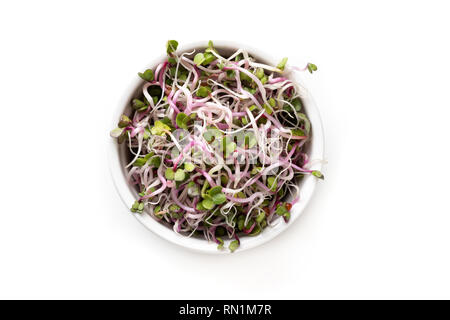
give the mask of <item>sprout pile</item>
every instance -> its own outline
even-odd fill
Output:
[[[276,66],[271,66],[258,62],[241,48],[228,57],[221,56],[211,41],[202,52],[177,52],[178,42],[170,39],[167,43],[167,58],[153,69],[149,69],[137,74],[144,80],[141,94],[131,101],[131,114],[122,115],[117,128],[111,131],[111,136],[128,147],[130,162],[126,165],[128,182],[137,188],[140,197],[131,205],[131,211],[138,214],[146,213],[172,226],[175,232],[188,236],[201,236],[216,243],[219,249],[223,249],[226,241],[230,252],[236,250],[240,244],[239,236],[257,236],[265,228],[279,222],[280,216],[288,223],[292,206],[299,198],[298,180],[308,174],[323,179],[321,171],[309,170],[311,163],[305,150],[311,131],[311,124],[303,110],[300,87],[286,76],[291,70],[315,72],[317,67],[310,63],[304,68],[286,67],[287,57]]]

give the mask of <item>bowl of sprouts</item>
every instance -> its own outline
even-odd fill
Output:
[[[317,66],[311,62],[301,66],[290,66],[287,58],[277,59],[250,47],[229,42],[214,42],[197,43],[181,46],[174,40],[168,40],[165,53],[139,72],[121,100],[114,116],[110,134],[110,168],[116,188],[131,214],[149,229],[170,242],[198,251],[210,253],[229,253],[255,247],[268,241],[285,230],[300,216],[311,197],[318,181],[324,177],[321,171],[323,155],[323,134],[320,116],[312,98],[300,79],[300,75],[317,72]]]

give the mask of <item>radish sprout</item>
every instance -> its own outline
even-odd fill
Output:
[[[239,236],[256,236],[282,216],[286,223],[290,219],[292,205],[300,199],[298,181],[307,174],[323,180],[323,173],[311,169],[306,149],[312,130],[310,121],[303,111],[301,87],[287,76],[293,71],[317,71],[317,66],[309,62],[304,68],[290,67],[284,57],[276,67],[258,62],[244,50],[240,49],[228,57],[222,56],[211,41],[203,51],[177,53],[178,41],[168,40],[166,48],[168,57],[153,69],[148,69],[137,74],[144,81],[141,93],[130,102],[130,112],[121,116],[117,127],[111,131],[111,136],[128,148],[127,181],[137,189],[138,198],[131,206],[131,211],[137,214],[148,214],[173,228],[174,232],[189,236],[199,236],[215,242],[221,251],[227,238],[230,252],[236,251],[240,244]]]

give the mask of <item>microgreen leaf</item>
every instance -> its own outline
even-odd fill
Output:
[[[312,170],[312,175],[320,179],[324,179],[324,175],[319,171],[318,170],[314,170],[313,172]]]
[[[275,108],[277,104],[275,99],[271,97],[268,101],[270,106],[273,108]]]
[[[293,136],[305,136],[305,134],[303,130],[299,129],[292,129],[291,132]]]
[[[171,132],[171,128],[167,125],[162,122],[163,121],[157,120],[154,125],[151,129],[151,133],[154,135],[160,135],[160,136],[164,135],[166,130]]]
[[[267,83],[268,79],[267,76],[264,76],[261,80],[261,82],[263,85]]]
[[[242,231],[244,228],[245,221],[245,217],[242,215],[240,215],[237,220],[237,225],[239,230]]]
[[[317,66],[315,64],[309,63],[308,63],[307,67],[309,72],[312,74],[314,71],[317,71]]]
[[[209,87],[205,86],[201,86],[198,90],[196,94],[199,97],[205,97],[209,96],[210,92],[211,94],[211,89]]]
[[[169,54],[176,51],[178,46],[178,42],[175,40],[169,40],[167,43],[166,47],[167,49],[167,53]]]
[[[151,131],[146,127],[144,130],[143,139],[145,140],[149,139],[150,135],[151,135]]]
[[[270,115],[273,113],[273,109],[269,106],[270,105],[264,104],[264,108],[266,113]]]
[[[185,171],[190,172],[194,171],[195,169],[195,165],[189,162],[185,162],[184,165],[184,167]]]
[[[219,243],[217,247],[217,249],[222,250],[224,246],[224,241],[219,237],[216,238],[216,239]]]
[[[216,61],[216,59],[215,55],[209,52],[206,52],[204,55],[204,62],[203,60],[202,65],[207,65],[214,61],[215,59]]]
[[[231,155],[236,149],[236,144],[235,142],[231,142],[226,144],[225,152],[225,156],[227,157]]]
[[[202,202],[200,202],[196,205],[196,209],[200,211],[203,211],[208,210],[203,206]]]
[[[139,201],[136,200],[133,204],[130,210],[133,212],[137,212],[139,205],[140,204]]]
[[[123,128],[127,126],[131,123],[131,121],[129,117],[125,115],[122,115],[118,124],[119,129],[120,128]]]
[[[256,218],[256,222],[261,223],[265,218],[265,212],[263,211],[261,211]]]
[[[286,57],[284,58],[283,58],[277,66],[277,68],[283,71],[285,67],[288,60],[288,58]]]
[[[271,176],[270,175],[267,179],[267,184],[268,188],[272,191],[276,191],[277,187],[277,181],[275,177]]]
[[[176,122],[178,126],[179,127],[186,130],[188,129],[188,122],[190,119],[187,115],[181,112],[176,116]]]
[[[159,168],[161,164],[161,157],[157,156],[150,158],[149,164],[155,167],[155,168]]]
[[[301,99],[297,97],[298,98],[293,99],[291,102],[291,103],[297,112],[301,111],[302,107],[302,103]]]
[[[280,216],[284,216],[285,214],[289,212],[284,205],[285,204],[278,204],[276,209],[275,212],[276,214]]]
[[[205,199],[201,202],[203,207],[208,210],[212,209],[215,205],[212,199]]]
[[[146,163],[146,159],[142,158],[137,158],[133,164],[133,166],[141,167],[145,165]]]
[[[145,73],[140,73],[139,71],[138,75],[144,80],[150,82],[154,80],[154,74],[152,70],[150,69],[148,69],[143,72]]]
[[[118,139],[118,143],[121,144],[126,140],[128,136],[126,131],[124,129],[122,133],[122,134],[119,135]]]
[[[206,192],[211,196],[215,196],[213,195],[218,194],[222,192],[222,187],[220,186],[216,186],[212,188]]]
[[[170,180],[174,180],[175,176],[175,173],[172,168],[171,169],[170,167],[166,169],[165,174],[166,179]]]
[[[194,197],[200,195],[200,191],[198,185],[192,181],[190,181],[187,186],[188,190],[187,192],[190,197]]]
[[[231,252],[234,252],[240,245],[238,240],[233,240],[235,241],[230,242],[229,247],[228,247]]]
[[[261,173],[262,167],[254,167],[251,172],[252,175],[255,175],[259,173],[260,171]]]
[[[240,75],[239,73],[241,81],[246,81],[251,82],[252,80],[252,78],[245,73],[241,72],[240,71]]]
[[[255,134],[253,132],[249,132],[245,134],[245,138],[244,140],[246,147],[250,148],[250,149],[257,145],[257,140]]]
[[[218,193],[212,196],[212,197],[214,204],[218,205],[222,204],[226,201],[226,197],[224,193],[220,192],[221,193]]]
[[[123,128],[116,128],[114,129],[110,132],[110,136],[113,138],[117,138],[121,135],[124,130]]]
[[[186,176],[185,173],[183,169],[177,169],[174,175],[174,180],[177,181],[182,181],[184,180]]]
[[[205,57],[203,53],[199,53],[197,54],[196,54],[194,58],[194,62],[197,66],[202,64],[205,60]]]
[[[264,70],[262,68],[258,68],[255,73],[255,75],[259,78],[257,79],[262,79],[265,75]]]
[[[311,124],[309,120],[305,114],[301,113],[297,113],[298,118],[300,118],[304,124],[304,128],[307,134],[308,133],[309,133],[311,126]]]
[[[138,110],[136,111],[141,111],[146,109],[147,107],[147,105],[145,103],[138,99],[133,99],[132,101],[132,105],[133,109]]]
[[[215,139],[213,138],[218,139],[222,137],[222,133],[217,128],[213,127],[209,127],[203,134],[204,139],[208,142],[211,142]]]

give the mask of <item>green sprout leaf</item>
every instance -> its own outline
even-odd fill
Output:
[[[150,69],[148,69],[143,72],[145,73],[140,73],[139,71],[138,75],[144,80],[150,82],[154,80],[154,74],[152,70]]]
[[[178,46],[178,42],[175,40],[169,40],[167,43],[166,47],[167,49],[167,53],[170,54],[171,54],[171,53],[176,51]]]
[[[265,75],[264,70],[262,68],[258,68],[255,73],[255,74],[258,78],[259,79],[261,80]]]
[[[190,181],[187,186],[188,190],[187,192],[190,197],[194,197],[200,195],[200,192],[199,187],[195,182],[191,181]]]
[[[188,121],[191,119],[187,115],[181,112],[176,116],[176,123],[178,126],[179,127],[186,130],[188,129]]]
[[[301,102],[300,98],[296,98],[292,100],[291,103],[297,112],[301,111],[302,107],[302,100]]]
[[[136,200],[133,204],[130,210],[133,212],[137,212],[139,205],[139,201]]]
[[[162,122],[164,121],[157,120],[154,125],[151,129],[151,133],[154,135],[158,135],[160,136],[165,135],[166,131],[171,131],[171,128],[166,124]]]
[[[251,172],[251,175],[255,175],[259,173],[260,171],[261,173],[262,167],[254,167]]]
[[[270,98],[268,101],[270,106],[273,108],[275,108],[277,104],[274,98]]]
[[[307,67],[309,72],[312,74],[314,71],[317,71],[317,66],[315,64],[309,63],[308,63]]]
[[[110,136],[113,138],[117,138],[123,134],[121,133],[125,130],[122,128],[117,128],[113,129],[110,133]]]
[[[216,61],[216,59],[215,55],[209,52],[206,52],[204,55],[204,62],[203,60],[202,65],[207,65],[214,61],[215,59]]]
[[[231,155],[236,149],[236,143],[234,142],[230,142],[226,144],[225,152],[225,156],[227,157]]]
[[[217,247],[218,250],[222,250],[224,246],[224,241],[219,237],[216,238],[216,239],[219,243]]]
[[[169,180],[174,180],[175,176],[175,173],[172,168],[171,169],[170,167],[166,169],[165,174],[165,178]]]
[[[200,65],[206,60],[204,55],[203,53],[199,53],[195,55],[194,59],[194,63],[198,66]]]
[[[229,247],[228,247],[231,252],[234,252],[240,245],[238,240],[233,240],[235,241],[230,242]]]
[[[132,101],[132,105],[133,109],[138,110],[136,111],[141,111],[147,109],[147,105],[145,103],[138,99],[133,99]]]
[[[285,67],[288,60],[288,58],[286,57],[284,58],[283,58],[277,66],[277,68],[283,71]]]
[[[210,92],[211,94],[211,89],[209,87],[205,86],[201,86],[198,90],[196,94],[199,97],[204,97],[202,98],[209,96]]]
[[[280,216],[283,216],[289,212],[284,205],[285,204],[278,204],[276,209],[275,213]]]
[[[318,170],[314,170],[313,172],[312,170],[312,175],[318,178],[323,180],[324,179],[324,175],[319,171]]]
[[[311,128],[311,124],[309,120],[305,114],[301,113],[297,113],[298,118],[301,119],[304,124],[304,128],[307,134],[309,134]]]
[[[226,197],[224,193],[221,192],[221,193],[216,194],[212,196],[212,197],[214,204],[218,205],[222,204],[226,201]]]
[[[275,177],[271,176],[267,178],[267,185],[270,190],[275,192],[277,188],[277,181]]]
[[[177,169],[174,175],[174,180],[177,181],[182,181],[184,180],[186,176],[184,170],[180,169]]]
[[[268,79],[267,76],[264,76],[261,80],[261,82],[263,85],[267,83]]]
[[[153,157],[152,157],[149,162],[150,165],[156,167],[154,168],[159,168],[161,164],[161,157],[157,156]]]
[[[265,104],[264,103],[264,108],[267,114],[271,115],[273,112],[273,110],[269,105]]]
[[[291,132],[293,136],[305,136],[305,132],[303,130],[299,129],[292,129]]]
[[[245,134],[244,143],[245,141],[245,146],[251,149],[252,148],[257,145],[257,140],[255,134],[252,132],[246,132]]]
[[[261,223],[265,218],[265,212],[263,211],[261,211],[256,218],[256,222]]]
[[[209,190],[208,191],[207,193],[211,196],[213,196],[214,195],[222,192],[222,187],[220,186],[216,186],[214,187]]]
[[[245,217],[242,215],[240,215],[237,220],[237,225],[239,230],[242,231],[244,228],[245,221]]]
[[[122,115],[118,124],[119,129],[120,128],[124,128],[130,124],[131,122],[130,118],[128,116],[124,115]]]
[[[196,209],[200,211],[203,211],[208,210],[203,206],[202,202],[199,202],[196,207]]]
[[[215,139],[219,139],[222,138],[222,134],[221,131],[214,127],[209,127],[203,134],[203,136],[207,142],[211,142]]]
[[[142,158],[138,158],[138,160],[137,158],[133,164],[133,166],[141,167],[145,165],[147,161],[145,160],[147,159]]]
[[[195,169],[195,165],[189,162],[185,162],[184,165],[184,167],[185,171],[190,172],[194,171]]]
[[[208,210],[212,209],[215,205],[212,199],[205,199],[201,202],[203,207],[207,210]]]
[[[246,81],[251,82],[252,80],[252,78],[245,73],[241,72],[239,73],[241,81]]]

